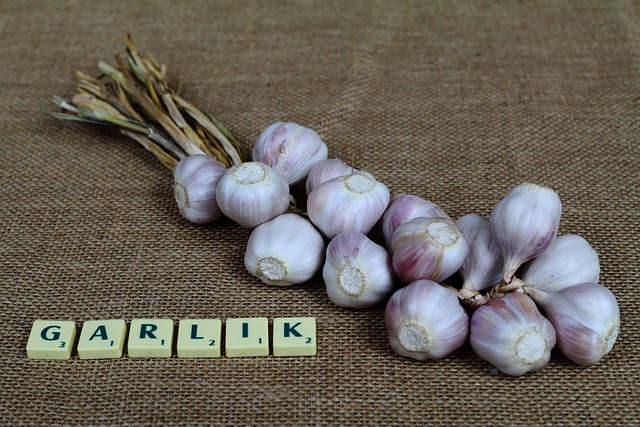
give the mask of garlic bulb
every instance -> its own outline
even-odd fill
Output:
[[[314,188],[323,183],[331,179],[342,176],[349,175],[357,171],[357,170],[338,159],[328,159],[317,162],[309,172],[305,186],[307,195],[309,195]]]
[[[501,200],[497,203],[492,212],[490,220],[491,231],[502,252],[504,263],[502,277],[505,282],[509,283],[517,269],[525,262],[542,254],[554,241],[558,231],[562,207],[558,194],[549,188],[529,183],[524,183],[515,187]]]
[[[599,282],[600,268],[598,255],[585,239],[578,235],[569,234],[558,236],[552,245],[541,255],[530,262],[523,272],[522,279],[526,284],[540,290],[552,292],[580,283],[595,283]]]
[[[270,125],[259,136],[253,148],[251,160],[265,163],[286,179],[289,184],[295,184],[305,179],[313,165],[322,160],[326,159],[328,154],[328,148],[316,132],[311,129],[292,123],[278,122]]]
[[[502,275],[503,260],[500,249],[494,239],[490,229],[489,220],[482,217],[476,214],[468,214],[463,216],[456,221],[456,225],[463,236],[469,245],[469,251],[460,268],[459,272],[463,280],[463,289],[468,289],[480,291],[499,285]]]
[[[392,261],[394,270],[400,279],[406,283],[421,279],[428,279],[439,282],[457,271],[461,266],[468,252],[468,244],[452,220],[444,218],[425,218],[419,217],[411,220],[399,226],[393,234],[391,243]]]
[[[270,220],[287,211],[290,203],[289,194],[289,186],[286,180],[265,164],[258,162],[244,162],[227,170],[218,183],[216,193],[218,203],[220,208],[225,215],[246,228],[251,228]]]
[[[591,365],[596,364],[607,354],[611,351],[618,335],[620,324],[620,314],[618,304],[614,295],[608,288],[596,283],[583,283],[564,288],[556,292],[547,292],[532,288],[527,289],[532,298],[543,307],[549,319],[556,330],[558,347],[571,360],[582,365]]]
[[[408,194],[394,194],[391,198],[388,208],[385,211],[382,218],[382,230],[387,247],[391,248],[391,241],[393,233],[399,225],[418,217],[435,217],[451,219],[443,210],[434,204],[417,196]]]
[[[395,292],[387,304],[385,311],[385,322],[388,332],[390,343],[394,351],[400,355],[420,360],[441,358],[451,353],[465,342],[468,332],[469,319],[467,314],[461,306],[455,293],[430,280],[418,280]]]
[[[321,184],[313,189],[309,195],[307,202],[307,209],[310,220],[328,237],[332,238],[341,232],[350,231],[358,231],[364,234],[368,233],[382,215],[389,202],[390,196],[388,188],[367,172],[359,171],[348,175],[334,178]]]
[[[324,241],[321,235],[308,220],[296,214],[284,214],[258,226],[252,231],[247,244],[244,261],[247,270],[266,284],[280,286],[287,286],[302,283],[312,278],[321,267],[324,257]]]
[[[393,287],[393,273],[389,256],[386,250],[373,242],[363,234],[359,232],[345,232],[339,234],[332,239],[327,248],[323,275],[328,297],[337,305],[342,307],[365,308],[373,306],[381,301]]]
[[[178,163],[174,171],[174,195],[181,215],[191,222],[200,224],[215,221],[223,215],[216,200],[216,188],[219,181],[227,169],[221,163],[209,156],[202,154],[187,156]]]
[[[471,318],[470,325],[470,342],[473,349],[478,355],[501,371],[512,376],[518,376],[541,369],[546,366],[550,358],[550,353],[556,342],[556,334],[551,322],[541,315],[533,301],[527,296],[522,293],[510,293],[501,298],[493,299],[476,309]]]

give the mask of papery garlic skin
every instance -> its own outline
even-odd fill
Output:
[[[386,250],[372,241],[366,236],[359,232],[346,232],[336,235],[327,246],[323,275],[329,299],[340,307],[367,308],[379,303],[392,290],[394,283],[394,277],[390,258]]]
[[[562,353],[576,363],[583,365],[593,365],[598,363],[611,351],[618,336],[620,325],[620,315],[618,303],[612,292],[604,286],[596,283],[583,283],[564,288],[556,292],[546,292],[532,288],[528,288],[528,292],[535,301],[543,307],[549,319],[555,328],[557,336],[557,344]]]
[[[385,311],[385,322],[388,332],[390,344],[394,351],[402,356],[409,357],[419,360],[434,359],[439,359],[449,354],[463,344],[467,338],[469,321],[468,315],[461,306],[455,293],[430,280],[418,280],[395,292],[387,304]]]
[[[390,248],[392,236],[398,226],[415,218],[420,217],[435,217],[451,219],[443,210],[434,204],[417,196],[408,194],[395,194],[391,197],[389,205],[385,211],[382,218],[382,228],[383,234],[387,247]]]
[[[506,283],[510,282],[517,269],[525,262],[542,254],[555,240],[559,226],[562,207],[558,194],[549,188],[529,183],[524,183],[515,187],[501,200],[495,205],[490,218],[490,224],[493,235],[502,252],[504,263],[502,278]]]
[[[313,189],[309,195],[307,202],[307,211],[310,219],[329,239],[342,232],[349,231],[357,231],[364,234],[368,233],[382,215],[389,203],[390,195],[388,188],[383,184],[375,179],[370,173],[363,171],[358,171],[349,175],[337,177],[323,183]]]
[[[325,159],[327,160],[322,160],[315,164],[310,170],[305,184],[306,190],[306,194],[309,195],[314,188],[323,183],[331,179],[342,176],[349,175],[357,171],[357,170],[338,159]]]
[[[277,122],[268,126],[259,136],[253,148],[251,160],[265,163],[286,179],[289,184],[295,184],[305,179],[311,169],[317,162],[327,159],[328,149],[326,145],[315,131],[291,122]]]
[[[503,260],[501,252],[491,232],[490,227],[489,220],[476,214],[468,214],[463,216],[456,221],[456,225],[463,236],[469,245],[469,250],[459,270],[459,273],[463,280],[462,288],[480,291],[488,289],[498,285],[502,277],[502,272]]]
[[[248,241],[244,261],[247,270],[266,284],[278,286],[288,286],[305,282],[313,277],[321,269],[324,258],[324,241],[321,235],[308,220],[296,214],[283,214],[270,221],[257,226],[252,232]]]
[[[411,220],[399,226],[393,234],[391,243],[392,263],[395,272],[402,281],[408,283],[420,279],[428,279],[439,282],[456,272],[461,266],[468,252],[468,244],[452,220],[444,218],[425,218],[419,217]]]
[[[478,355],[504,373],[513,376],[519,376],[529,372],[537,371],[546,366],[550,358],[551,351],[556,343],[556,333],[552,324],[538,310],[533,300],[524,294],[513,292],[500,298],[492,299],[475,310],[471,318],[469,335],[471,346]]]
[[[174,195],[181,215],[191,222],[199,224],[212,222],[220,218],[222,214],[217,202],[216,189],[219,181],[226,171],[226,167],[212,157],[202,154],[195,154],[187,157],[178,162],[174,171]]]
[[[251,228],[268,221],[287,211],[290,205],[289,186],[286,180],[265,164],[258,162],[244,162],[227,170],[218,183],[216,193],[218,204],[222,212],[228,217],[247,228]]]
[[[598,256],[596,252],[585,239],[577,235],[567,234],[558,236],[550,247],[541,255],[530,262],[523,272],[522,279],[527,285],[543,291],[554,292],[579,283],[595,283],[599,282],[600,268]]]

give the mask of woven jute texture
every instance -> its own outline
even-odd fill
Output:
[[[634,1],[265,1],[23,1],[0,1],[0,297],[0,422],[5,425],[417,425],[603,425],[640,426],[640,325],[638,317],[640,114],[640,4]],[[613,351],[597,366],[580,367],[555,350],[545,370],[515,378],[497,373],[466,344],[442,360],[419,362],[397,356],[389,345],[384,324],[384,304],[362,311],[338,308],[328,298],[320,275],[304,284],[282,289],[263,285],[243,268],[244,249],[250,232],[227,219],[199,227],[180,218],[173,197],[171,172],[140,146],[111,128],[59,121],[48,116],[51,95],[72,96],[76,83],[75,70],[97,75],[97,62],[124,50],[126,32],[131,32],[142,53],[151,52],[180,83],[180,94],[224,122],[248,150],[264,127],[275,121],[292,121],[315,129],[328,145],[330,155],[372,173],[395,193],[413,193],[440,205],[453,219],[472,211],[486,216],[510,188],[526,180],[546,185],[558,191],[564,206],[559,232],[582,234],[597,251],[602,265],[601,282],[617,295],[623,324]],[[226,318],[315,316],[318,327],[318,353],[316,357],[184,359],[140,359],[80,360],[75,349],[69,361],[28,360],[24,347],[35,319],[74,320],[79,329],[86,320],[149,318]]]

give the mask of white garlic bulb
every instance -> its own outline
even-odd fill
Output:
[[[502,275],[503,258],[500,249],[494,239],[490,229],[489,220],[476,214],[468,214],[463,216],[456,221],[456,225],[463,236],[469,245],[469,251],[460,268],[459,273],[463,280],[462,289],[468,289],[480,291],[499,285]]]
[[[426,218],[418,217],[400,225],[393,234],[391,244],[392,262],[394,270],[400,279],[407,283],[420,279],[428,279],[439,282],[456,272],[461,266],[468,252],[468,244],[452,220],[444,218]]]
[[[380,302],[393,288],[393,273],[389,256],[386,250],[372,241],[360,232],[345,232],[337,235],[332,239],[327,248],[323,276],[328,296],[332,302],[341,307],[364,308],[370,307]]]
[[[324,241],[321,235],[308,220],[296,214],[283,214],[270,221],[257,226],[252,232],[248,241],[244,261],[247,270],[266,284],[280,286],[288,286],[305,282],[313,277],[321,269],[324,258]]]
[[[364,234],[368,233],[382,215],[389,203],[390,195],[388,188],[383,184],[375,179],[369,172],[359,171],[349,175],[337,177],[323,183],[313,189],[309,195],[307,202],[307,211],[310,219],[327,237],[332,238],[341,232],[350,231],[358,231]]]
[[[497,203],[492,212],[490,220],[491,231],[502,252],[504,263],[502,278],[506,283],[510,282],[517,269],[525,262],[542,254],[554,241],[558,231],[562,207],[558,194],[549,188],[529,183],[524,183],[515,187],[501,200]]]
[[[357,170],[338,159],[327,159],[318,162],[310,169],[305,186],[306,186],[306,194],[309,195],[314,188],[323,183],[331,179],[342,176],[349,175],[357,171]]]
[[[604,286],[596,283],[583,283],[564,288],[556,292],[547,292],[532,288],[527,289],[532,298],[543,307],[549,319],[555,328],[557,336],[557,344],[563,354],[576,363],[583,365],[591,365],[596,364],[607,354],[611,351],[618,336],[620,324],[620,316],[619,307],[615,297],[611,291]]]
[[[244,162],[227,170],[218,183],[216,193],[218,204],[224,214],[246,228],[251,228],[270,220],[287,211],[290,205],[289,186],[286,180],[265,164],[258,162]]]
[[[216,189],[219,181],[227,169],[220,162],[209,156],[202,154],[187,156],[178,163],[174,171],[174,195],[181,215],[191,222],[198,224],[212,222],[220,218],[222,214],[216,199]]]
[[[392,236],[398,226],[415,218],[420,217],[435,217],[451,219],[443,210],[434,204],[417,196],[408,194],[395,194],[391,197],[389,205],[385,211],[382,218],[382,228],[383,234],[387,247],[390,248]]]
[[[322,160],[327,159],[328,148],[317,133],[311,129],[292,123],[278,122],[270,125],[260,134],[253,148],[251,160],[265,163],[286,179],[289,184],[295,184],[305,179],[313,165]]]
[[[394,351],[400,355],[420,360],[441,358],[449,354],[463,344],[467,338],[469,321],[467,313],[461,306],[455,293],[430,280],[418,280],[395,292],[387,304],[385,311],[385,322],[388,332],[390,344]]]
[[[553,325],[539,311],[532,299],[522,293],[515,292],[507,294],[501,298],[492,299],[478,308],[473,314],[470,321],[470,342],[473,349],[478,355],[501,371],[512,376],[519,376],[529,372],[537,371],[546,366],[550,358],[550,353],[556,343],[556,335]]]
[[[552,292],[580,283],[595,283],[599,282],[600,268],[598,256],[596,252],[585,239],[578,235],[568,234],[558,236],[552,245],[541,255],[530,262],[523,272],[522,279],[526,284],[540,290]]]

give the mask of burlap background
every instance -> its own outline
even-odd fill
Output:
[[[0,367],[0,419],[4,425],[200,425],[640,425],[639,394],[640,351],[637,295],[640,134],[640,3],[633,1],[321,1],[143,1],[0,1],[0,222],[1,350]],[[249,232],[227,220],[208,226],[192,226],[181,219],[174,206],[170,174],[153,156],[114,130],[51,120],[50,95],[73,95],[76,69],[95,74],[97,62],[123,50],[126,32],[131,31],[142,52],[152,52],[182,82],[181,93],[221,119],[248,148],[264,126],[281,119],[316,128],[328,145],[331,155],[374,174],[395,192],[413,193],[432,200],[456,218],[471,211],[486,215],[509,188],[527,179],[557,189],[565,205],[560,231],[582,234],[597,249],[602,262],[601,280],[618,296],[623,322],[615,350],[596,367],[579,367],[556,352],[546,370],[516,379],[496,374],[466,346],[441,361],[420,363],[395,356],[388,344],[383,321],[384,304],[365,312],[339,309],[327,299],[320,279],[287,289],[265,287],[246,272],[241,259]],[[79,361],[75,351],[70,361],[34,361],[26,358],[25,347],[32,322],[38,318],[75,320],[79,328],[86,319],[153,317],[167,318],[262,316],[315,316],[318,321],[318,356],[309,358],[180,359]]]

